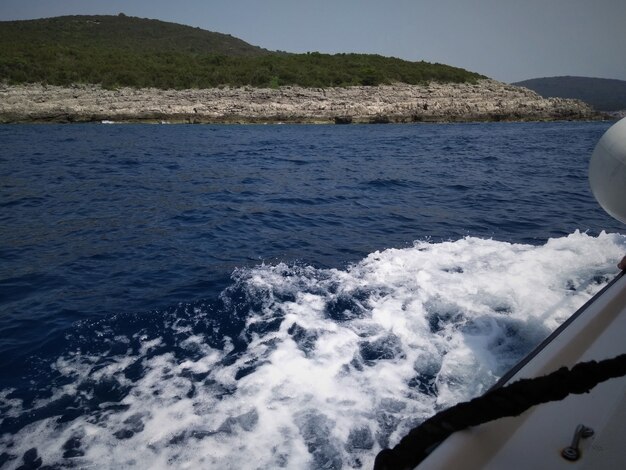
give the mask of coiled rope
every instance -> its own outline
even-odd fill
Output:
[[[610,359],[578,363],[570,369],[563,367],[554,372],[544,376],[528,379],[522,379],[509,385],[493,389],[481,396],[467,402],[460,403],[437,414],[411,430],[393,449],[384,449],[377,455],[373,470],[410,470],[417,466],[437,445],[454,432],[504,417],[517,416],[531,407],[543,403],[562,400],[570,394],[578,394],[587,393],[598,384],[612,378],[626,376],[626,353]]]

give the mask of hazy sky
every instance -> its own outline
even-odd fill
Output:
[[[270,50],[374,53],[411,60],[424,60],[462,67],[507,82],[547,76],[571,75],[626,79],[626,0],[214,0],[0,0],[0,20],[28,19],[73,14],[124,14],[197,26],[208,30],[231,34],[253,44]]]

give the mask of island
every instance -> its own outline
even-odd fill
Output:
[[[580,100],[542,97],[529,89],[502,83],[460,68],[421,61],[415,62],[369,54],[293,54],[282,51],[268,51],[231,36],[161,21],[120,16],[73,16],[24,21],[0,22],[0,123],[51,122],[246,123],[375,123],[566,120],[590,120],[604,117]]]

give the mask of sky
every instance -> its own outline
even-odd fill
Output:
[[[533,78],[566,75],[621,79],[626,81],[626,0],[239,0],[0,0],[0,21],[30,19],[73,14],[119,14],[164,20],[229,34],[266,49],[293,52],[319,51],[325,53],[351,52],[372,53],[415,61],[420,60],[442,63],[464,68],[507,83]]]

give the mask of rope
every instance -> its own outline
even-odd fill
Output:
[[[373,470],[409,470],[415,467],[442,441],[454,432],[504,417],[517,416],[531,407],[539,404],[561,400],[570,394],[588,393],[596,385],[609,379],[626,375],[626,353],[611,359],[578,363],[570,370],[565,366],[550,374],[532,379],[522,379],[507,386],[491,390],[483,395],[468,402],[464,402],[442,411],[411,430],[393,449],[384,449],[377,455]]]

